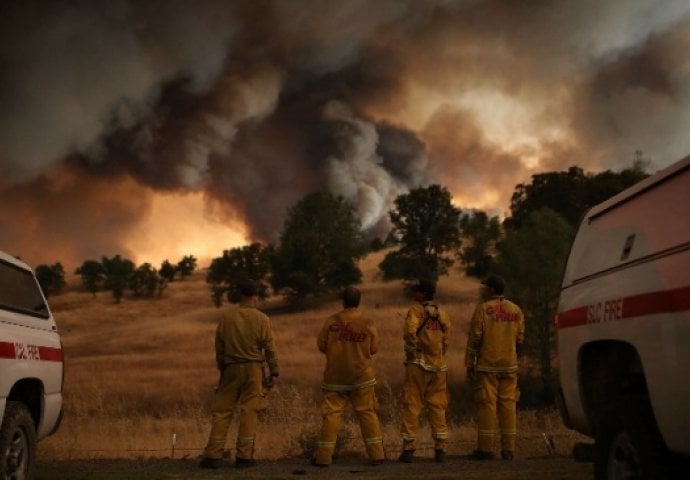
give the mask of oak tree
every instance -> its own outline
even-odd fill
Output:
[[[342,197],[334,195],[326,191],[317,191],[306,196],[288,211],[288,216],[284,225],[279,244],[270,259],[272,272],[271,283],[274,290],[283,293],[292,304],[299,304],[309,295],[320,295],[348,285],[361,282],[361,273],[356,262],[366,253],[367,247],[361,235],[361,224],[355,213],[354,207]]]
[[[460,229],[459,222],[461,211],[452,204],[452,196],[446,188],[436,184],[426,187],[420,187],[397,197],[395,201],[395,208],[388,213],[393,227],[386,243],[396,245],[398,249],[388,253],[379,266],[385,280],[398,279],[412,280],[422,278],[437,282],[439,275],[446,275],[453,261],[448,254],[455,251],[460,243]]]

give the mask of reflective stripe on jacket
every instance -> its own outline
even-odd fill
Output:
[[[377,329],[371,320],[363,316],[361,311],[356,308],[347,308],[332,316],[325,321],[318,336],[317,343],[319,350],[326,354],[326,367],[324,373],[322,389],[332,391],[350,391],[372,386],[376,383],[372,357],[379,349],[380,339]]]
[[[216,360],[219,369],[223,370],[224,366],[229,364],[251,362],[261,363],[265,359],[268,364],[271,374],[278,374],[278,366],[273,335],[270,320],[265,314],[253,307],[246,305],[239,305],[223,312],[217,328],[215,340]]]
[[[524,317],[520,307],[501,296],[497,296],[478,305],[473,315],[471,322],[465,359],[465,365],[469,367],[476,364],[476,370],[482,372],[510,373],[518,371],[516,344],[522,344],[524,337]]]
[[[416,303],[409,309],[404,326],[404,346],[407,363],[417,364],[427,371],[447,371],[447,366],[445,356],[447,350],[451,324],[447,313],[432,302]]]

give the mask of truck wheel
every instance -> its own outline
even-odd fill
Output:
[[[627,431],[623,430],[616,433],[606,442],[609,445],[601,445],[602,449],[598,454],[595,460],[595,476],[597,480],[642,479],[641,463],[639,450],[633,441],[630,435]]]
[[[27,407],[22,402],[9,401],[7,403],[0,433],[0,478],[11,480],[27,480],[32,478],[32,474],[36,449],[36,432],[33,419]]]
[[[668,478],[668,455],[647,400],[636,397],[622,399],[615,410],[609,412],[606,423],[597,435],[595,446],[594,470],[596,480],[639,480]]]

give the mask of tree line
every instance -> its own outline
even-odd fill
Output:
[[[289,305],[299,308],[308,297],[325,295],[361,281],[362,275],[356,262],[374,249],[389,248],[379,267],[383,279],[407,282],[423,278],[436,282],[458,262],[469,276],[479,278],[495,272],[506,279],[508,287],[506,294],[523,308],[526,316],[525,351],[536,366],[540,390],[546,397],[552,380],[553,324],[562,274],[576,227],[585,211],[646,177],[645,164],[639,157],[631,167],[615,172],[587,173],[575,165],[567,170],[533,175],[530,182],[517,185],[511,198],[510,213],[503,221],[482,211],[463,211],[453,204],[451,195],[445,187],[435,184],[414,189],[397,197],[389,214],[391,229],[385,238],[366,239],[353,205],[325,190],[310,193],[290,208],[277,245],[256,243],[226,250],[211,262],[206,273],[213,303],[220,307],[225,300],[233,302],[238,299],[237,285],[240,280],[251,279],[259,284],[264,298],[271,291],[284,296]],[[159,294],[178,272],[182,278],[196,269],[196,259],[190,255],[174,265],[165,260],[158,271],[148,263],[135,268],[132,262],[117,255],[97,261],[89,260],[77,269],[85,288],[94,294],[100,289],[110,289],[118,302],[127,288],[140,297]],[[38,266],[36,272],[40,282],[53,278],[44,287],[50,295],[60,288],[62,266]]]
[[[513,287],[511,294],[534,311],[543,310],[558,289],[564,262],[577,223],[586,210],[647,176],[642,163],[638,162],[630,168],[618,172],[586,173],[577,166],[562,172],[549,172],[532,176],[531,183],[517,185],[511,199],[510,215],[503,221],[482,211],[463,211],[454,205],[449,190],[438,184],[417,188],[397,197],[389,214],[391,230],[385,239],[365,239],[354,206],[326,191],[311,192],[290,209],[277,245],[255,243],[227,250],[219,257],[212,260],[206,279],[212,288],[214,302],[218,305],[237,298],[236,285],[240,279],[249,278],[259,283],[265,295],[270,289],[283,295],[291,304],[298,305],[307,297],[323,295],[362,280],[357,261],[372,250],[391,248],[379,266],[383,280],[411,281],[422,278],[435,282],[458,262],[469,276],[480,278],[491,272],[503,275]]]
[[[147,297],[160,296],[169,282],[173,281],[176,276],[183,278],[190,276],[197,269],[197,259],[192,255],[187,255],[174,265],[167,259],[163,261],[158,270],[149,263],[144,263],[138,266],[131,260],[118,255],[112,257],[102,256],[101,261],[90,259],[85,261],[74,272],[80,276],[84,288],[95,296],[98,291],[110,291],[116,302],[120,302],[126,291],[130,291],[133,297]],[[64,267],[58,262],[52,265],[38,265],[35,269],[36,277],[46,296],[54,295],[61,292],[66,285]]]

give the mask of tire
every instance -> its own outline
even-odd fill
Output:
[[[658,480],[674,478],[669,470],[670,458],[645,395],[635,395],[635,396],[620,398],[618,402],[614,402],[615,408],[608,411],[597,433],[594,455],[594,471],[596,480]]]
[[[642,471],[640,456],[640,451],[629,432],[625,430],[621,430],[611,434],[605,441],[600,443],[601,450],[597,454],[595,458],[595,478],[598,480],[609,480],[628,479],[633,480],[645,478]]]
[[[0,480],[30,480],[33,476],[33,472],[36,449],[36,431],[33,419],[27,407],[22,402],[8,401],[6,407],[0,431]]]

